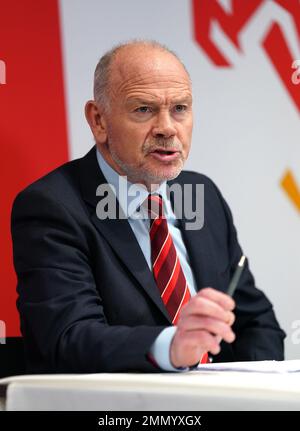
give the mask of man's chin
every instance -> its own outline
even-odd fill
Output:
[[[182,167],[178,168],[180,167],[174,168],[170,169],[163,169],[155,171],[151,171],[147,172],[145,176],[145,180],[147,183],[158,184],[162,183],[163,182],[175,179],[181,172],[182,171]]]

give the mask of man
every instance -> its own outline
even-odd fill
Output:
[[[166,48],[155,42],[133,42],[116,47],[100,59],[95,72],[94,99],[86,104],[86,116],[97,145],[84,158],[67,163],[30,186],[18,196],[14,204],[12,222],[15,267],[18,277],[18,304],[29,372],[97,372],[183,370],[207,360],[207,352],[217,361],[283,359],[283,331],[279,328],[270,303],[263,293],[255,288],[252,276],[247,265],[233,299],[225,293],[231,277],[242,254],[237,238],[230,211],[216,186],[206,176],[181,170],[190,150],[192,130],[192,93],[189,75],[180,60]],[[177,218],[179,201],[167,193],[167,187],[176,184],[183,190],[182,201],[199,202],[199,188],[185,189],[186,185],[204,184],[204,226],[189,229],[185,212]],[[101,192],[110,189],[117,198],[118,217],[104,217],[107,194]],[[122,201],[123,191],[127,191],[127,204]],[[132,202],[132,190],[139,196]]]

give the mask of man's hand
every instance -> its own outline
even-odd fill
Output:
[[[216,355],[220,350],[220,343],[222,339],[229,343],[234,342],[235,336],[231,328],[235,318],[232,311],[235,306],[233,299],[229,296],[212,288],[204,288],[196,295],[182,308],[177,325],[177,329],[172,341],[170,349],[170,358],[171,362],[174,367],[185,367],[194,365],[201,360],[202,355],[206,352],[210,352]]]

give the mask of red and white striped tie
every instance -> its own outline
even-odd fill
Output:
[[[176,325],[182,308],[190,299],[191,295],[182,269],[180,263],[171,235],[168,229],[167,221],[163,212],[163,202],[160,195],[148,195],[148,210],[150,217],[150,229],[151,253],[151,257],[153,268],[153,273],[164,304],[167,310],[173,325]],[[202,356],[201,363],[206,363],[208,359],[207,352]]]
[[[150,216],[150,230],[151,252],[151,257],[153,268],[153,274],[160,292],[164,304],[167,310],[173,325],[177,323],[181,309],[189,300],[191,295],[183,272],[180,263],[172,238],[168,229],[167,221],[163,213],[163,202],[161,196],[157,195],[148,195],[148,209]]]

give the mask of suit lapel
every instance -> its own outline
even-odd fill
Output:
[[[139,245],[127,219],[108,219],[100,220],[96,214],[96,206],[102,197],[96,196],[96,190],[99,185],[106,184],[106,180],[99,167],[96,156],[96,149],[95,147],[81,160],[80,169],[80,179],[81,189],[84,200],[92,206],[91,220],[98,230],[105,238],[115,252],[140,284],[147,294],[161,311],[168,320],[170,321],[167,311],[160,296],[157,286]],[[117,215],[119,210],[119,206],[117,201]]]
[[[178,222],[187,251],[191,266],[196,282],[196,287],[198,291],[204,287],[216,285],[217,281],[215,270],[215,260],[213,250],[211,235],[204,216],[204,224],[202,228],[197,230],[190,230],[187,225],[193,221],[186,218],[183,205],[184,206],[185,194],[184,182],[180,174],[175,180],[168,182],[171,186],[175,182],[179,183],[182,187],[183,197],[182,202],[176,201],[175,203],[171,193],[170,197],[173,210],[177,218]],[[192,199],[188,200],[192,202],[193,208],[196,208],[195,202],[196,196],[196,188],[194,187],[196,183],[193,183],[192,192]]]
[[[182,226],[181,230],[188,254],[192,270],[195,278],[197,288],[198,292],[201,288],[215,285],[212,269],[212,255],[210,251],[210,241],[208,237],[208,230],[204,227],[199,230],[187,230],[185,226],[185,220],[181,224]]]

